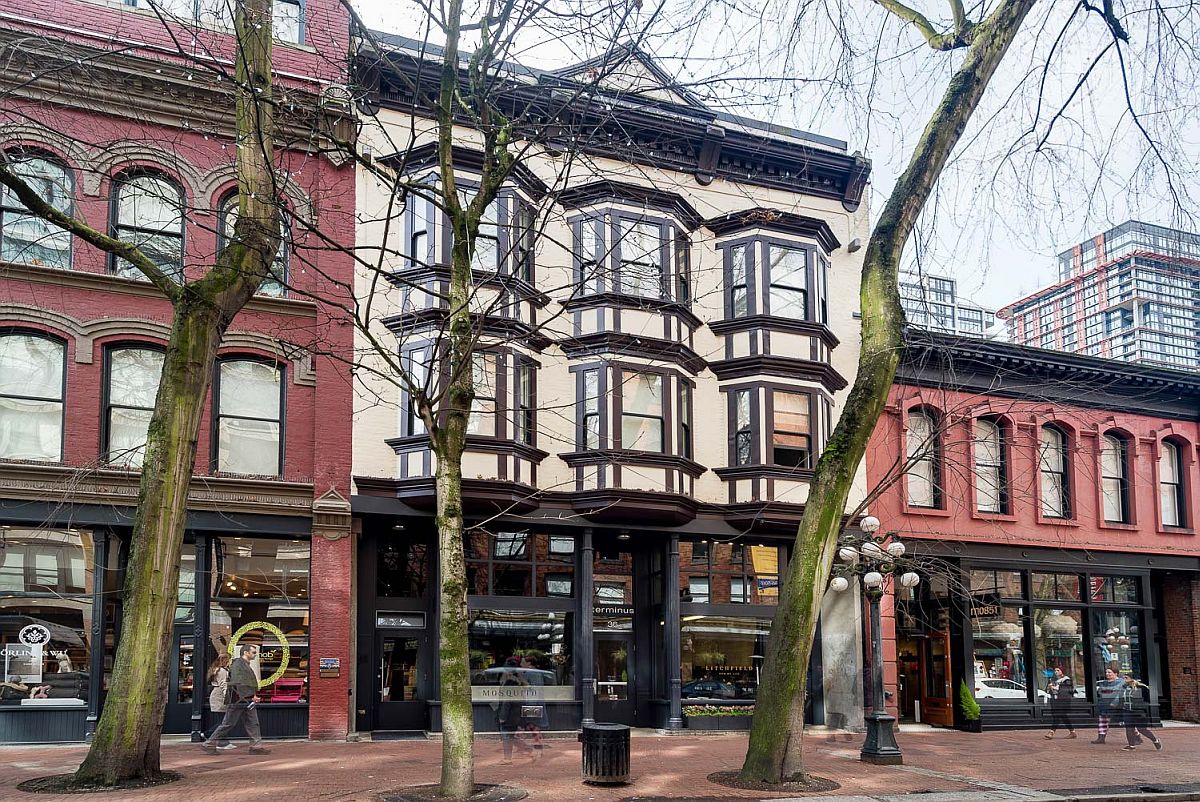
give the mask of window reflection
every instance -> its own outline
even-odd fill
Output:
[[[681,624],[681,673],[683,698],[728,699],[755,699],[761,674],[761,667],[771,623],[769,618],[741,618],[697,615],[685,616]]]
[[[1028,701],[1029,695],[1026,659],[1027,649],[1025,634],[1026,611],[1024,607],[976,604],[972,608],[973,663],[976,698],[1008,702]]]
[[[1060,610],[1037,607],[1034,611],[1034,651],[1038,681],[1037,701],[1049,703],[1050,694],[1046,693],[1048,684],[1054,675],[1054,669],[1059,668],[1073,681],[1076,699],[1086,698],[1087,694],[1083,640],[1082,612],[1077,610]]]

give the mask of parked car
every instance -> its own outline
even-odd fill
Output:
[[[725,681],[713,679],[691,681],[682,686],[682,698],[698,698],[731,699],[737,697],[737,691],[734,685]]]
[[[1026,686],[1013,680],[997,678],[977,677],[975,681],[975,699],[1018,699],[1027,700],[1028,696]],[[1038,689],[1036,693],[1039,700],[1045,703],[1049,698],[1045,691]]]

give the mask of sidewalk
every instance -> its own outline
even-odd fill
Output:
[[[859,739],[830,743],[819,730],[805,738],[810,772],[840,782],[840,802],[918,793],[922,802],[942,802],[947,799],[1053,799],[1044,790],[1070,797],[1082,792],[1131,791],[1141,787],[1200,791],[1200,727],[1172,727],[1157,731],[1167,748],[1157,753],[1148,743],[1134,752],[1123,752],[1124,738],[1116,731],[1103,746],[1088,743],[1095,733],[1081,730],[1079,739],[1045,741],[1043,731],[970,734],[944,730],[904,731],[898,736],[906,761],[903,767],[877,767],[858,761]],[[183,781],[139,792],[63,796],[27,795],[14,789],[21,780],[72,771],[86,750],[79,746],[0,746],[0,800],[23,800],[187,802],[376,802],[377,794],[403,786],[437,781],[440,744],[430,741],[349,742],[274,742],[272,755],[250,756],[244,748],[210,757],[189,743],[164,743],[163,767],[183,773]],[[635,737],[632,741],[634,782],[626,787],[604,788],[581,785],[579,744],[571,740],[552,740],[537,764],[521,760],[502,766],[499,741],[481,738],[477,746],[477,781],[516,785],[529,790],[531,800],[546,802],[670,799],[679,800],[762,799],[771,795],[713,785],[705,779],[710,772],[737,769],[745,752],[745,735]]]

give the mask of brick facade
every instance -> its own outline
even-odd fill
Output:
[[[1200,578],[1193,575],[1172,575],[1165,578],[1163,585],[1163,611],[1167,641],[1167,670],[1171,679],[1171,716],[1177,720],[1200,721]]]
[[[210,461],[214,452],[211,397],[199,432],[193,498],[202,508],[262,522],[267,537],[275,520],[312,531],[309,651],[309,731],[314,738],[344,737],[347,731],[353,539],[349,532],[352,326],[343,318],[353,274],[353,258],[328,247],[326,241],[354,242],[355,168],[320,152],[319,127],[343,121],[349,109],[325,102],[347,83],[348,18],[337,0],[307,0],[302,47],[278,42],[274,48],[278,87],[291,94],[295,116],[281,119],[277,160],[283,198],[293,216],[288,298],[257,297],[233,320],[219,356],[249,356],[278,361],[284,368],[283,463],[278,478],[215,476]],[[109,230],[114,179],[131,171],[154,170],[179,184],[185,196],[184,267],[187,278],[199,277],[217,253],[217,208],[235,186],[231,113],[212,71],[234,46],[227,31],[174,26],[174,39],[150,9],[90,0],[11,0],[0,13],[0,49],[22,41],[7,69],[22,71],[24,58],[47,70],[0,99],[0,148],[35,149],[68,168],[74,178],[73,214],[100,231]],[[103,417],[106,349],[117,342],[163,346],[169,333],[171,308],[148,283],[111,274],[106,254],[75,241],[69,270],[0,262],[0,328],[40,332],[66,342],[63,461],[55,464],[0,463],[0,497],[34,498],[131,506],[136,496],[136,472],[104,468]],[[340,678],[318,678],[319,658],[340,659]],[[73,56],[56,75],[53,68],[67,47]],[[181,54],[175,42],[186,42],[198,55]]]

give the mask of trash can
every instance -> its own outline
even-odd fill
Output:
[[[607,723],[583,724],[579,739],[582,744],[582,778],[584,783],[603,784],[627,784],[630,779],[630,726]]]

